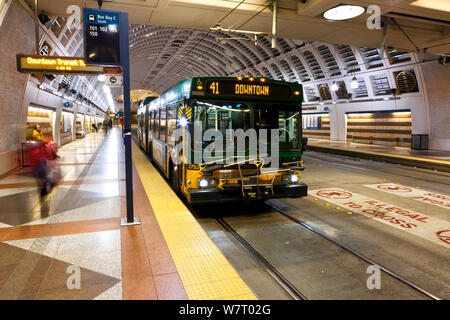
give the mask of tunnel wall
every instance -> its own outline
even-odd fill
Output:
[[[304,114],[313,113],[329,113],[330,119],[330,140],[335,141],[347,141],[347,133],[346,114],[356,112],[380,112],[411,110],[411,134],[429,134],[429,150],[435,150],[450,151],[450,92],[449,88],[450,80],[450,64],[443,65],[436,61],[431,62],[419,63],[413,67],[417,77],[419,92],[415,92],[398,95],[396,100],[360,101],[362,102],[354,101],[350,103],[339,101],[335,104],[329,103],[322,105],[315,105],[316,109],[308,107],[315,104],[306,104],[306,109],[312,109],[315,111],[305,111]],[[425,56],[419,55],[416,61],[418,62],[425,58]],[[433,59],[437,59],[434,55]]]
[[[35,44],[34,35],[34,23],[30,16],[17,0],[12,2],[0,27],[0,112],[1,116],[0,135],[0,176],[12,170],[19,165],[18,150],[19,141],[17,131],[19,129],[18,125],[24,127],[25,123],[21,116],[20,111],[23,89],[27,82],[28,76],[17,72],[16,61],[16,54],[33,52]]]
[[[420,94],[413,94],[415,95],[402,97],[398,100],[376,101],[348,103],[338,103],[335,105],[328,106],[330,114],[330,140],[345,141],[347,136],[346,113],[359,112],[371,112],[392,111],[411,110],[412,134],[428,134],[428,127],[425,120],[428,116],[424,105],[424,97]]]
[[[426,85],[426,101],[428,105],[429,113],[429,119],[430,135],[429,148],[437,150],[450,150],[450,64],[443,65],[438,62],[433,62],[422,65],[423,79]]]
[[[28,109],[31,103],[52,108],[56,110],[62,106],[66,100],[59,96],[39,88],[40,81],[29,75],[17,72],[16,54],[23,53],[34,53],[35,47],[35,36],[34,21],[27,10],[17,0],[12,2],[0,27],[0,81],[0,112],[2,121],[0,127],[0,176],[4,175],[21,165],[21,145],[25,140]],[[74,111],[76,109],[78,114],[86,114],[87,108],[72,101]],[[76,139],[74,133],[72,139]]]

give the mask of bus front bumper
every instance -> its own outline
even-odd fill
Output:
[[[240,187],[220,189],[216,188],[212,189],[188,189],[187,199],[189,203],[194,205],[227,202],[243,200],[266,200],[274,198],[299,198],[307,195],[307,185],[302,183],[298,184],[292,185],[274,185],[272,194],[271,189],[265,188],[254,188],[251,190],[245,190],[245,194],[244,196]]]

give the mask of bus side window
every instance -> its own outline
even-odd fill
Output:
[[[153,111],[149,111],[149,133],[152,133],[152,137],[153,136],[152,129],[153,131],[154,123],[154,113]]]
[[[138,122],[138,128],[141,129],[141,114],[139,109],[137,118]]]
[[[166,118],[167,114],[165,106],[164,108],[160,110],[160,138],[162,141],[166,141],[167,122]]]
[[[167,128],[168,144],[173,146],[175,143],[175,139],[174,132],[176,128],[177,122],[177,106],[178,105],[174,104],[170,106],[169,106],[167,110]]]
[[[154,125],[155,123],[154,130],[154,137],[158,139],[159,139],[159,129],[160,125],[159,120],[160,112],[159,110],[155,110],[155,120]]]

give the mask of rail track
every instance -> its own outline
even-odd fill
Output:
[[[246,240],[229,224],[221,217],[217,217],[216,220],[244,249],[280,286],[291,297],[296,300],[308,300],[308,297],[298,288],[291,282],[272,264]],[[378,266],[380,270],[404,284],[408,286],[413,290],[430,299],[435,300],[441,300],[441,298],[435,295],[404,278],[395,272],[388,269],[382,266],[351,248],[301,220],[291,215],[284,210],[269,202],[265,203],[279,214],[290,220],[301,227],[303,230],[307,230],[339,247],[349,253],[355,256],[369,265],[373,265]]]

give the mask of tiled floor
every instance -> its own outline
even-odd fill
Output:
[[[119,128],[115,128],[105,137],[102,133],[92,134],[60,148],[56,166],[61,168],[63,179],[47,197],[40,198],[33,178],[28,170],[19,170],[0,181],[0,299],[256,299],[251,291],[178,198],[137,147],[133,145],[133,184],[135,216],[140,217],[143,224],[132,226],[120,227],[120,218],[126,216],[123,142]]]
[[[63,177],[58,186],[53,189],[52,193],[43,199],[39,197],[35,182],[29,170],[25,169],[16,172],[0,181],[0,242],[0,299],[122,299],[122,278],[121,243],[119,221],[120,217],[119,168],[124,164],[119,153],[121,138],[117,130],[105,138],[102,133],[87,135],[84,139],[75,141],[60,148],[56,165],[61,169]],[[75,281],[79,269],[80,288],[69,289],[68,281]]]

